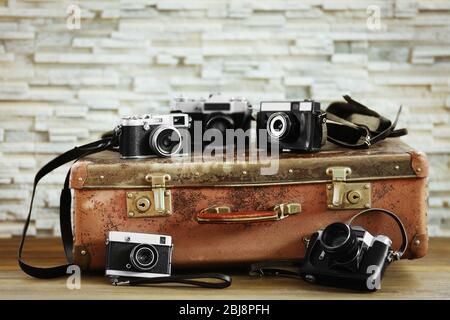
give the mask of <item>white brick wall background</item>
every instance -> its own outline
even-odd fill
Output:
[[[51,158],[75,145],[97,138],[100,133],[114,127],[121,114],[164,112],[171,97],[181,93],[199,96],[218,91],[246,96],[255,104],[264,99],[314,98],[326,105],[346,94],[366,103],[385,115],[393,116],[398,105],[405,106],[400,125],[408,127],[410,134],[404,139],[415,147],[427,152],[431,166],[429,223],[431,235],[450,235],[450,1],[331,1],[323,0],[301,1],[216,0],[204,1],[171,0],[73,1],[0,1],[0,236],[18,235],[27,211],[33,177],[37,170]],[[32,230],[39,235],[58,234],[58,196],[66,170],[57,170],[38,191]],[[67,29],[67,6],[74,3],[82,9],[81,30]],[[371,30],[367,27],[368,7],[374,5],[381,9],[381,30]]]

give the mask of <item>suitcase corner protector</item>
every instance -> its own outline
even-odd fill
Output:
[[[83,271],[87,271],[90,269],[91,259],[90,253],[87,247],[83,245],[75,245],[73,249],[73,252],[74,264],[79,266]]]
[[[410,151],[409,153],[411,157],[411,167],[417,177],[425,178],[428,177],[429,166],[428,165],[428,161],[425,153],[417,151]]]
[[[86,163],[80,162],[76,162],[71,166],[70,173],[70,187],[74,189],[82,189],[87,179],[87,167]]]

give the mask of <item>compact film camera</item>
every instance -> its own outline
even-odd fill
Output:
[[[106,243],[107,247],[106,276],[113,277],[134,277],[145,278],[166,277],[171,275],[171,263],[173,246],[171,237],[164,235],[137,233],[110,231]]]
[[[161,157],[170,157],[178,154],[182,148],[183,139],[183,135],[181,131],[189,129],[189,118],[187,114],[177,113],[178,114],[154,115],[133,116],[123,118],[121,122],[119,141],[119,152],[123,158],[138,158]]]
[[[266,149],[270,150],[272,145],[278,145],[280,151],[309,152],[319,151],[326,141],[327,136],[326,131],[326,114],[320,110],[320,103],[312,100],[306,100],[300,101],[296,100],[294,101],[263,101],[260,105],[260,110],[257,115],[257,138],[258,148]]]

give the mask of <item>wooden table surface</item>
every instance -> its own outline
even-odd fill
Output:
[[[18,239],[0,239],[0,299],[153,299],[308,299],[450,299],[450,238],[431,238],[429,254],[421,259],[408,261],[404,260],[394,263],[388,268],[382,283],[382,289],[375,293],[358,293],[342,289],[330,288],[312,285],[296,279],[276,278],[253,278],[243,274],[233,275],[233,283],[231,287],[222,290],[212,289],[180,287],[113,287],[103,276],[81,275],[81,288],[71,290],[66,287],[67,278],[62,278],[47,280],[42,280],[31,278],[22,272],[17,265],[16,256]],[[30,238],[27,243],[26,257],[28,261],[44,266],[64,263],[61,246],[59,239],[36,239]]]

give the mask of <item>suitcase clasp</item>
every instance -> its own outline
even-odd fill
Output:
[[[147,175],[145,178],[147,182],[151,183],[152,187],[151,191],[147,191],[127,192],[126,199],[127,197],[127,211],[129,217],[138,218],[170,215],[172,212],[172,207],[171,194],[170,190],[166,190],[166,181],[170,181],[170,176],[166,174],[160,175]]]
[[[354,209],[371,208],[371,183],[354,183],[347,182],[347,177],[353,173],[350,167],[330,167],[326,169],[326,174],[332,176],[332,183],[327,185],[327,203],[329,209]]]

